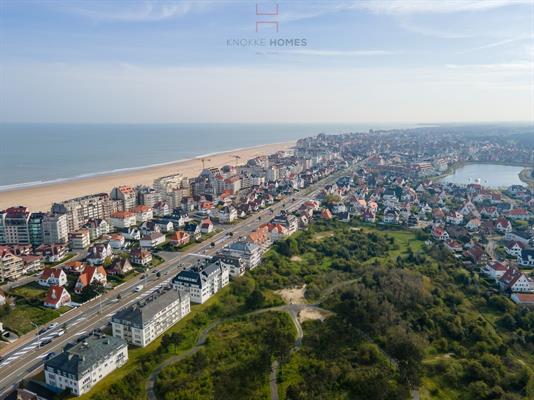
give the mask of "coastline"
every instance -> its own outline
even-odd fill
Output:
[[[48,211],[53,203],[84,195],[102,192],[109,193],[113,187],[121,185],[135,186],[140,185],[152,185],[154,179],[163,176],[175,173],[181,173],[187,177],[196,177],[202,169],[201,158],[209,157],[211,161],[207,162],[205,166],[220,167],[226,164],[235,164],[235,155],[240,157],[239,163],[243,163],[247,160],[256,156],[267,155],[283,150],[287,150],[294,146],[296,141],[268,144],[200,155],[187,159],[162,163],[145,167],[138,167],[89,175],[91,176],[69,178],[56,181],[0,191],[0,210],[12,206],[23,205],[29,207],[32,212],[41,211]]]

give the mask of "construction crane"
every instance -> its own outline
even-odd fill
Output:
[[[201,158],[202,166],[203,171],[205,168],[205,162],[208,161],[208,162],[212,160],[211,159],[205,158]]]

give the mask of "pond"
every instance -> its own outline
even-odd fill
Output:
[[[479,183],[484,186],[492,188],[498,188],[507,187],[513,185],[525,185],[520,179],[519,176],[524,167],[493,164],[467,164],[457,169],[451,174],[442,179],[443,182],[448,182],[463,185],[474,183]]]

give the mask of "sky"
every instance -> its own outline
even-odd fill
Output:
[[[124,123],[225,122],[259,123],[326,122],[427,123],[450,122],[534,121],[534,0],[325,0],[321,1],[177,0],[0,0],[0,122]]]

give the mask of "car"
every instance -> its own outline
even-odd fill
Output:
[[[52,339],[46,339],[42,341],[41,341],[40,345],[43,346],[45,346],[51,343],[52,341]]]
[[[139,292],[145,287],[142,285],[138,285],[134,288],[134,292]]]
[[[57,337],[62,336],[65,332],[65,330],[63,329],[59,329],[56,333],[55,331],[55,336]]]
[[[48,328],[43,328],[38,331],[38,335],[41,335],[47,332],[48,330]]]
[[[49,353],[44,357],[44,361],[46,361],[54,357],[56,354],[55,352],[51,352]]]
[[[57,327],[58,325],[59,327],[59,323],[53,322],[55,323],[51,323],[48,328],[49,329],[53,329]]]

